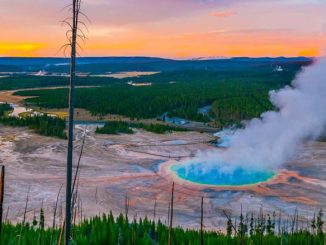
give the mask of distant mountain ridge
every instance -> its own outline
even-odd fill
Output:
[[[102,73],[129,71],[166,71],[189,70],[221,70],[237,68],[241,68],[245,69],[248,67],[271,66],[292,63],[309,63],[313,61],[311,58],[303,57],[278,57],[274,58],[266,57],[257,58],[241,57],[226,58],[218,57],[204,57],[191,59],[181,60],[151,57],[82,57],[77,59],[77,70],[81,72],[97,74]],[[62,73],[68,72],[69,68],[69,58],[38,58],[0,57],[0,72],[36,72],[43,71],[53,73],[57,72]]]

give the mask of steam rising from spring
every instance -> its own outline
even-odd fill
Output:
[[[326,124],[326,59],[322,59],[315,63],[314,65],[304,69],[293,82],[292,86],[288,86],[278,91],[271,91],[269,95],[271,101],[277,110],[263,113],[260,118],[254,119],[247,123],[244,129],[237,130],[231,138],[229,143],[229,147],[225,150],[216,150],[208,152],[200,152],[192,162],[192,168],[196,168],[194,162],[202,162],[201,167],[205,165],[205,170],[198,169],[200,172],[218,168],[222,171],[232,171],[235,167],[276,169],[292,157],[294,153],[300,149],[300,145],[307,139],[314,139],[322,134]]]

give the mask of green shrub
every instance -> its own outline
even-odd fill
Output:
[[[129,134],[133,134],[133,132],[132,128],[142,129],[146,131],[159,134],[163,134],[168,132],[179,131],[187,131],[187,129],[161,124],[149,124],[139,123],[120,121],[110,121],[105,123],[104,127],[99,127],[96,129],[96,133],[101,134],[117,134],[122,133]]]

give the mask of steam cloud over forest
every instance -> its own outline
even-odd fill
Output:
[[[326,106],[326,58],[317,61],[314,65],[304,69],[293,82],[292,86],[288,86],[278,91],[270,91],[270,100],[277,109],[263,113],[260,118],[256,118],[248,122],[243,129],[237,130],[231,138],[229,143],[229,147],[225,150],[217,150],[206,152],[199,152],[195,160],[190,163],[192,168],[196,168],[193,162],[201,162],[198,171],[209,171],[213,168],[218,168],[223,171],[232,171],[235,167],[276,169],[292,157],[294,153],[298,151],[303,142],[308,139],[315,139],[321,135],[326,125],[326,114],[325,110]],[[204,165],[205,169],[200,169]]]

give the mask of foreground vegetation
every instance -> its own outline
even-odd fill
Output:
[[[129,134],[133,134],[133,132],[132,128],[143,129],[146,131],[159,134],[163,134],[168,132],[179,131],[187,131],[187,129],[161,124],[149,124],[139,123],[120,121],[111,121],[105,123],[104,127],[99,127],[96,129],[96,133],[101,134],[118,134],[122,133]]]
[[[273,109],[268,97],[268,92],[273,89],[277,89],[290,84],[296,74],[301,68],[300,64],[290,64],[285,66],[283,72],[275,72],[270,65],[256,68],[240,69],[215,71],[195,70],[187,71],[165,72],[149,76],[133,78],[133,82],[151,82],[152,86],[139,87],[126,84],[131,79],[123,79],[116,82],[109,82],[109,86],[89,88],[76,88],[76,107],[87,109],[94,115],[118,114],[138,119],[143,118],[156,118],[166,112],[170,115],[192,120],[205,122],[215,121],[216,126],[225,126],[258,116],[264,111]],[[37,96],[24,100],[29,104],[43,108],[67,108],[68,89],[57,89],[53,90],[16,91],[16,95],[29,96]],[[198,108],[212,104],[210,112],[205,115],[198,113]],[[103,80],[94,80],[93,85],[103,85]],[[86,83],[87,78],[83,78]]]
[[[0,107],[0,123],[7,126],[18,127],[27,127],[35,132],[35,133],[46,136],[57,137],[63,139],[67,138],[65,130],[66,128],[66,124],[65,120],[55,117],[48,116],[47,114],[39,115],[30,115],[23,117],[12,117],[8,116],[6,112],[10,111],[12,108],[7,104],[2,104]]]
[[[241,215],[239,221],[238,226],[229,219],[227,223],[226,234],[216,231],[203,231],[203,238],[204,244],[211,245],[219,244],[232,245],[248,244],[267,245],[324,245],[324,234],[322,228],[323,224],[322,217],[322,212],[320,212],[311,222],[308,227],[299,229],[295,218],[289,222],[282,222],[280,227],[276,229],[276,219],[269,215],[255,217],[252,215],[247,219]],[[116,218],[111,214],[93,218],[89,220],[85,220],[80,224],[73,227],[73,244],[83,245],[94,244],[94,245],[107,244],[135,245],[168,244],[169,228],[160,221],[155,223],[146,218],[137,220],[130,221],[123,214]],[[4,224],[2,236],[0,240],[2,244],[20,244],[24,245],[35,244],[43,245],[48,244],[58,244],[58,240],[60,236],[60,228],[51,229],[44,227],[44,214],[42,209],[38,221],[35,216],[31,224],[27,222],[20,224],[14,225],[7,223]],[[178,227],[173,229],[171,238],[172,244],[200,244],[201,238],[201,232],[198,230],[188,230]]]
[[[12,110],[12,108],[9,104],[5,103],[6,104],[0,104],[0,118],[4,117],[6,114],[7,113]]]

